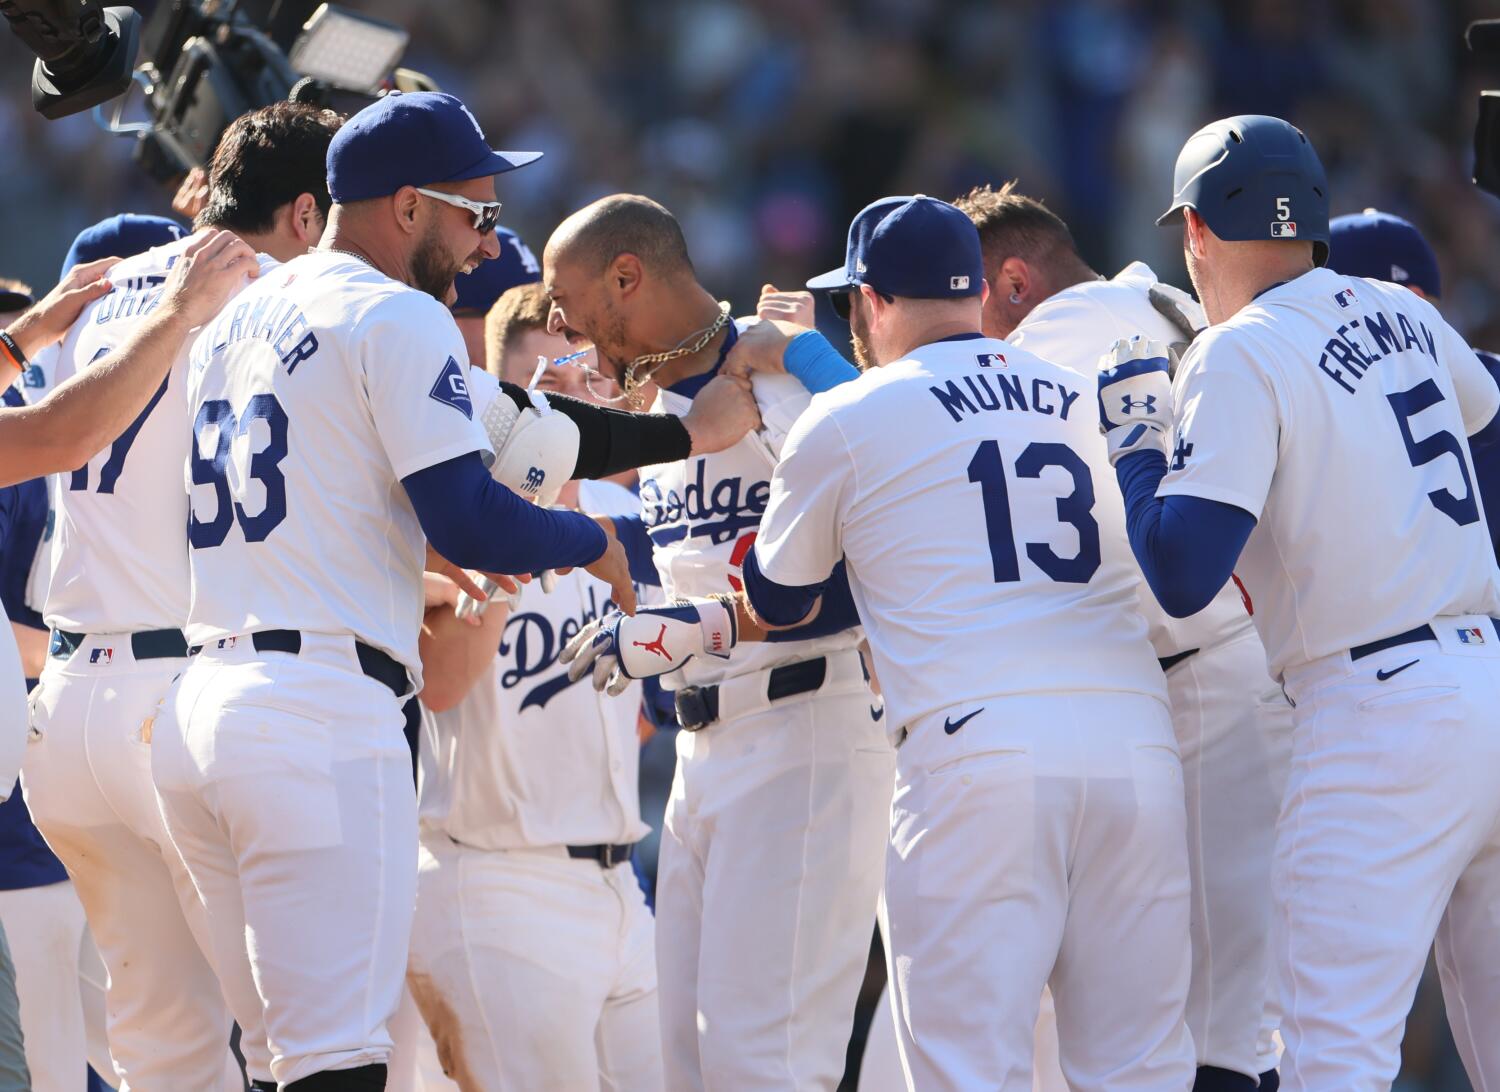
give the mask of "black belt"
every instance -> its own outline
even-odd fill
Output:
[[[568,845],[566,849],[570,858],[592,860],[597,862],[600,868],[607,869],[631,860],[635,847],[634,843],[626,844]]]
[[[1198,653],[1201,649],[1193,648],[1181,652],[1164,658],[1159,658],[1159,662],[1160,668],[1164,673],[1189,658]]]
[[[827,660],[823,656],[770,669],[766,695],[770,701],[818,690],[824,683],[827,673]],[[719,685],[683,687],[675,692],[675,703],[678,722],[683,730],[695,732],[711,725],[719,719]]]
[[[174,629],[140,631],[128,634],[133,656],[137,660],[172,658],[184,658],[190,653],[182,631]],[[62,658],[70,657],[87,638],[87,634],[53,629],[49,647],[49,655]]]
[[[409,689],[409,679],[405,668],[390,655],[362,641],[355,640],[356,654],[362,673],[386,686],[399,699]],[[252,633],[249,639],[257,652],[282,652],[294,655],[300,654],[302,643],[302,632],[292,629],[269,629]],[[201,646],[196,646],[192,650],[195,654]]]
[[[1352,662],[1394,647],[1422,641],[1436,641],[1437,637],[1430,624],[1424,624],[1407,631],[1371,642],[1350,648],[1349,653]],[[1491,619],[1500,636],[1500,619]]]

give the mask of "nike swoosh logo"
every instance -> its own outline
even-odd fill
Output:
[[[1385,681],[1419,662],[1421,659],[1415,659],[1409,662],[1391,670],[1377,670],[1376,676],[1379,681]]]
[[[870,710],[872,721],[878,722],[883,718],[885,711],[884,707],[882,706],[878,708],[871,705]]]
[[[984,711],[984,706],[960,718],[955,722],[945,718],[944,729],[947,734],[951,735],[955,733],[974,717]]]

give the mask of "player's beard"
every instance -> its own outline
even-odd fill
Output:
[[[597,321],[587,324],[595,329],[582,331],[593,343],[602,374],[623,388],[627,365],[640,354],[632,353],[627,343],[625,318],[614,306],[613,302],[606,298],[602,304]]]
[[[850,318],[851,343],[856,362],[861,371],[868,370],[878,365],[868,342],[870,334],[863,310],[863,302],[856,297],[852,302]]]
[[[434,223],[419,242],[411,257],[411,272],[414,287],[430,295],[446,306],[456,276],[463,266],[465,260],[455,260],[442,241]]]

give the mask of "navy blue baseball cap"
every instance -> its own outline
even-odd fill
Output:
[[[109,217],[81,231],[74,240],[63,262],[60,278],[76,265],[106,257],[127,258],[181,238],[187,231],[174,220],[159,216],[124,213]]]
[[[460,273],[453,282],[458,296],[450,309],[455,312],[473,312],[486,313],[503,293],[513,287],[541,281],[540,264],[531,250],[516,233],[500,225],[495,231],[500,247],[499,257],[481,262],[472,273]]]
[[[863,208],[849,227],[845,265],[805,282],[808,289],[838,290],[864,284],[889,296],[934,299],[957,298],[979,295],[983,289],[983,263],[978,231],[969,217],[950,203],[920,195],[883,198]]]
[[[419,186],[472,179],[504,173],[540,159],[542,153],[491,150],[475,117],[458,98],[441,92],[391,92],[352,116],[334,136],[326,153],[328,188],[333,202],[344,203],[393,194],[405,185]]]
[[[1441,277],[1435,252],[1415,226],[1401,217],[1367,208],[1363,213],[1336,217],[1331,223],[1329,268],[1341,274],[1394,282],[1419,288],[1426,296],[1441,297]]]

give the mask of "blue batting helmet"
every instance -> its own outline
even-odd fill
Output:
[[[1175,164],[1173,204],[1157,222],[1163,225],[1183,208],[1194,208],[1217,237],[1229,241],[1288,239],[1313,242],[1315,263],[1322,266],[1327,260],[1330,238],[1328,189],[1325,171],[1312,145],[1301,131],[1282,119],[1260,115],[1241,115],[1217,121],[1199,130],[1185,144]]]

